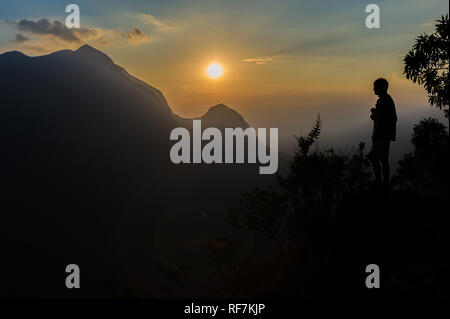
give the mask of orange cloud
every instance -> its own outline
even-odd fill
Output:
[[[132,44],[137,44],[141,43],[148,42],[149,38],[146,34],[143,33],[140,29],[136,27],[127,33],[127,37]]]
[[[271,57],[257,57],[253,58],[248,58],[240,60],[243,62],[246,62],[258,64],[267,64],[272,62],[273,60],[273,58]]]
[[[145,23],[153,25],[157,30],[163,32],[167,33],[171,33],[176,32],[181,30],[181,27],[175,25],[168,20],[166,19],[160,19],[155,17],[155,16],[145,13],[140,13],[139,16]]]

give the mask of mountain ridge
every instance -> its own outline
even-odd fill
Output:
[[[0,54],[0,144],[2,148],[0,163],[2,170],[0,201],[2,220],[0,224],[0,248],[2,252],[1,272],[9,275],[2,282],[0,296],[43,297],[68,297],[69,293],[60,279],[61,266],[74,262],[82,266],[90,276],[87,286],[70,292],[70,296],[99,297],[104,286],[117,279],[119,287],[147,287],[144,297],[163,296],[164,280],[154,267],[172,256],[176,264],[194,264],[207,259],[208,251],[177,244],[196,241],[197,237],[212,238],[227,231],[224,221],[227,208],[239,201],[242,193],[267,183],[271,177],[258,174],[258,164],[227,165],[199,163],[195,165],[175,165],[170,158],[171,141],[170,132],[182,122],[172,111],[160,91],[135,77],[90,47],[84,47],[77,52],[65,50],[38,57],[29,57],[19,53]],[[228,127],[240,118],[235,111],[223,106],[218,106],[205,113],[206,117]],[[30,264],[32,264],[33,285],[29,286],[29,280]],[[203,217],[202,212],[208,212],[208,218]],[[46,262],[35,263],[38,259]],[[208,286],[206,280],[201,285]]]
[[[36,56],[29,56],[20,51],[8,51],[0,54],[0,64],[2,60],[21,59],[50,59],[55,57],[64,58],[80,58],[86,63],[100,63],[113,68],[129,80],[145,90],[151,91],[158,103],[169,109],[173,117],[180,125],[185,127],[190,126],[190,122],[195,119],[201,119],[206,126],[223,128],[228,127],[239,127],[246,128],[250,126],[239,112],[222,103],[211,106],[207,110],[201,117],[185,118],[173,112],[172,108],[168,104],[167,100],[160,90],[132,75],[124,68],[116,64],[108,55],[86,43],[75,50],[65,49],[52,52],[48,54]]]

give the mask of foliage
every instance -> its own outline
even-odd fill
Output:
[[[296,137],[298,146],[296,153],[299,153],[303,155],[307,155],[309,152],[310,148],[319,137],[320,135],[322,122],[320,118],[320,115],[318,115],[314,126],[310,132],[305,136]]]
[[[424,34],[417,37],[412,48],[404,58],[404,73],[407,79],[411,79],[414,83],[423,84],[428,94],[430,104],[434,105],[440,109],[444,109],[445,115],[448,119],[449,96],[448,98],[449,86],[449,18],[447,14],[436,21],[435,30],[433,34]]]
[[[318,148],[312,152],[311,148],[319,138],[322,127],[322,122],[319,115],[310,132],[304,136],[297,137],[297,148],[291,164],[289,174],[285,177],[279,176],[279,188],[256,189],[245,195],[239,207],[229,211],[229,216],[234,227],[240,229],[253,230],[275,241],[278,246],[297,245],[291,241],[298,240],[299,231],[317,230],[315,225],[320,225],[325,227],[331,223],[334,215],[346,195],[369,187],[371,175],[369,168],[370,164],[364,153],[365,143],[360,143],[358,149],[348,154],[339,154],[332,149],[324,149]]]
[[[238,229],[254,230],[275,241],[278,246],[285,230],[285,219],[287,211],[285,205],[284,196],[271,188],[265,189],[257,188],[247,194],[245,194],[240,206],[236,209],[229,211],[229,217],[233,226]]]
[[[435,119],[424,119],[414,126],[412,141],[414,151],[406,155],[400,163],[399,169],[393,180],[393,190],[376,188],[371,180],[370,162],[365,154],[365,145],[361,142],[357,149],[347,154],[317,147],[312,151],[312,146],[318,141],[323,124],[318,116],[312,130],[305,136],[297,137],[297,148],[287,176],[279,176],[279,187],[255,190],[245,195],[239,207],[231,210],[229,217],[236,228],[257,232],[273,240],[280,252],[280,260],[273,269],[273,279],[283,278],[279,285],[284,288],[287,294],[312,294],[318,286],[318,294],[323,293],[320,287],[333,281],[337,291],[341,291],[343,284],[348,285],[349,277],[357,292],[361,286],[360,277],[354,267],[366,267],[368,258],[385,258],[392,272],[387,272],[385,276],[395,276],[395,269],[413,269],[414,273],[420,271],[418,256],[425,259],[435,267],[442,267],[439,253],[446,242],[448,215],[443,207],[448,207],[448,133],[446,127]],[[335,272],[343,274],[343,282],[331,275]],[[445,288],[439,288],[439,295]],[[417,252],[423,246],[423,252]]]
[[[399,164],[398,174],[394,178],[394,183],[403,188],[409,188],[421,193],[437,192],[439,187],[448,197],[448,193],[444,190],[446,185],[448,186],[449,135],[445,126],[436,119],[432,118],[425,118],[413,127],[412,143],[415,149],[410,153],[406,154]]]

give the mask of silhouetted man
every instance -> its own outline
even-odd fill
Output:
[[[382,184],[389,185],[389,149],[391,141],[395,141],[397,116],[394,102],[390,95],[387,93],[388,85],[388,81],[383,78],[379,78],[374,83],[374,93],[379,96],[375,108],[372,108],[370,117],[374,122],[372,138],[372,149],[369,155],[374,168],[377,184]]]

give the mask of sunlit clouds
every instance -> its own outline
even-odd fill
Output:
[[[127,37],[132,43],[136,44],[148,42],[149,40],[148,36],[143,33],[139,28],[134,28],[134,29],[130,31],[127,33]]]
[[[146,24],[152,25],[157,31],[168,33],[172,33],[174,32],[181,31],[181,26],[173,24],[172,22],[167,19],[160,19],[150,14],[146,13],[140,13],[139,16],[142,21]]]
[[[254,58],[248,58],[240,60],[243,62],[246,62],[258,64],[267,64],[273,61],[273,58],[271,57],[258,57]]]
[[[6,20],[6,25],[15,30],[19,31],[10,42],[15,44],[17,49],[31,55],[36,54],[48,53],[56,50],[69,49],[76,49],[82,44],[87,43],[102,48],[117,44],[122,44],[122,46],[132,45],[135,47],[141,44],[148,42],[149,38],[140,28],[136,27],[127,32],[121,28],[113,29],[103,29],[99,27],[85,25],[80,28],[67,28],[62,22],[55,20],[53,21],[47,18],[34,20],[30,19],[24,19],[17,21]]]

